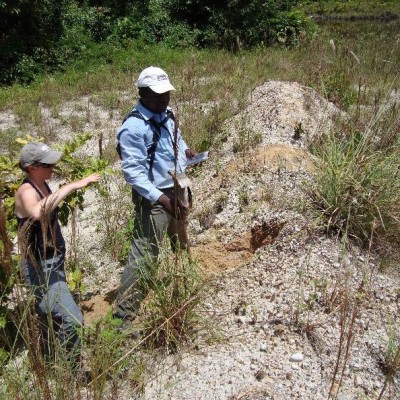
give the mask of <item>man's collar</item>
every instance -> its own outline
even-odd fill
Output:
[[[166,117],[166,112],[160,113],[162,114],[155,113],[151,111],[144,106],[143,105],[140,100],[139,100],[136,107],[135,107],[143,116],[146,120],[148,120],[153,117],[156,117],[156,119],[160,118],[160,120],[161,120]]]

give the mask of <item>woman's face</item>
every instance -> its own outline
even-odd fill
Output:
[[[51,177],[53,171],[56,164],[55,164],[54,164],[34,163],[36,164],[31,165],[29,169],[30,173],[38,176],[39,178],[47,180]]]

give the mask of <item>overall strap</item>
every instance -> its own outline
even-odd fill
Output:
[[[167,115],[162,121],[158,122],[152,117],[148,120],[150,125],[153,129],[153,142],[148,150],[149,162],[149,166],[150,178],[153,182],[154,178],[152,170],[155,157],[155,153],[159,140],[161,136],[161,128],[163,127],[167,129],[165,123],[170,119],[175,120],[174,116],[171,110],[167,110]]]
[[[147,151],[149,159],[149,168],[150,178],[153,182],[154,178],[152,171],[155,157],[155,153],[159,140],[161,136],[161,128],[163,127],[167,129],[165,123],[170,119],[175,120],[174,114],[173,114],[172,110],[168,109],[166,111],[166,117],[162,121],[158,122],[152,117],[147,120],[142,115],[138,110],[134,108],[124,119],[123,124],[128,118],[133,117],[143,120],[149,124],[153,132],[153,139],[152,144]]]
[[[39,195],[41,200],[42,199],[45,197],[46,197],[44,193],[42,193],[39,189],[32,181],[27,178],[25,178],[22,183],[22,184],[27,183],[29,183],[35,190]],[[45,183],[46,189],[47,189],[49,193],[53,193],[52,192],[46,181]]]

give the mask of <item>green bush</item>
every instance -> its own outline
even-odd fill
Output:
[[[130,18],[126,17],[118,19],[114,25],[112,33],[112,37],[119,41],[123,41],[129,39],[138,38],[140,34],[141,30],[141,25]]]
[[[268,44],[279,43],[279,37],[285,36],[285,44],[294,42],[306,25],[306,18],[299,12],[292,12],[298,1],[294,0],[282,2],[254,0],[227,0],[218,2],[199,0],[195,1],[173,0],[164,3],[165,8],[169,10],[172,21],[179,21],[187,25],[192,29],[198,29],[201,33],[199,37],[199,45],[235,48],[243,46],[253,46],[261,43]]]
[[[66,0],[55,1],[49,0],[42,1],[38,0],[27,1],[21,0],[5,0],[0,3],[0,21],[3,32],[0,49],[0,83],[7,83],[21,77],[23,81],[34,78],[37,66],[35,65],[37,61],[42,62],[35,53],[37,48],[48,50],[52,48],[62,34],[62,16],[68,3]],[[18,69],[15,67],[20,63]]]

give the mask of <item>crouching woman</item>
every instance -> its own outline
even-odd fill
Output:
[[[36,307],[41,325],[43,352],[52,355],[51,337],[55,334],[61,354],[67,359],[74,363],[80,359],[80,338],[79,331],[83,324],[83,316],[79,307],[74,300],[66,282],[64,267],[65,253],[65,243],[57,216],[59,203],[72,192],[83,188],[101,179],[98,174],[93,174],[83,179],[69,183],[53,193],[46,181],[51,178],[55,165],[59,160],[62,154],[52,149],[44,143],[30,142],[21,149],[19,161],[21,169],[28,174],[15,194],[15,210],[18,223],[19,237],[19,244],[22,257],[22,274],[27,284],[31,286],[36,299]]]

